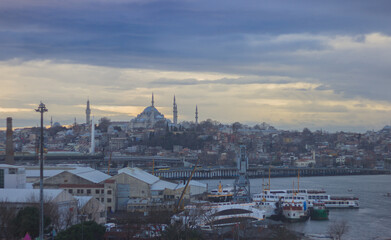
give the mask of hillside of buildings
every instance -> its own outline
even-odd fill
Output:
[[[264,166],[268,165],[279,166],[320,167],[340,167],[389,169],[391,157],[391,127],[387,126],[378,131],[369,131],[365,133],[339,132],[331,133],[319,130],[311,131],[306,128],[300,131],[292,131],[280,130],[266,123],[249,126],[241,123],[225,124],[209,119],[197,124],[193,122],[183,122],[177,125],[160,118],[152,127],[132,127],[131,122],[117,122],[103,117],[96,125],[94,135],[95,143],[94,152],[98,154],[118,156],[153,156],[174,157],[192,159],[200,158],[200,164],[207,166],[234,166],[238,145],[246,145],[249,159],[251,166]],[[91,126],[87,124],[74,124],[70,126],[63,126],[57,123],[44,130],[45,140],[45,150],[50,153],[88,154],[91,150]],[[38,144],[39,128],[22,128],[13,130],[13,138],[15,155],[35,154]],[[0,131],[0,155],[5,154],[5,131]]]

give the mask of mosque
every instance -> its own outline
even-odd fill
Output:
[[[152,92],[152,97],[151,106],[146,107],[141,113],[137,115],[137,117],[131,120],[129,124],[129,129],[150,129],[154,128],[155,124],[162,121],[170,126],[177,127],[178,125],[178,110],[176,102],[175,95],[173,101],[173,120],[172,122],[164,117],[164,115],[157,110],[154,103],[154,96]],[[90,106],[89,101],[87,101],[86,118],[86,122],[89,123],[90,119]],[[196,105],[195,119],[195,123],[198,124],[198,108]]]
[[[132,119],[130,122],[130,129],[147,128],[153,128],[157,122],[162,121],[163,121],[168,124],[172,123],[171,122],[170,120],[165,118],[163,114],[162,114],[155,108],[154,103],[154,96],[152,93],[152,105],[145,108],[142,113],[138,114],[136,118]],[[176,108],[175,98],[174,96],[174,112]],[[175,117],[178,118],[175,115],[173,119],[175,123],[177,120]]]

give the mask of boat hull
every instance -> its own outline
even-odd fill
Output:
[[[311,212],[310,217],[311,215],[311,220],[328,220],[329,218],[329,210],[327,209],[312,209]]]

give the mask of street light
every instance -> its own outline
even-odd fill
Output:
[[[79,214],[81,215],[77,215],[80,217],[82,226],[82,240],[84,240],[84,226],[83,225],[85,217],[87,217],[87,215]]]
[[[40,112],[41,114],[41,125],[40,150],[40,215],[39,236],[40,240],[43,240],[44,230],[44,213],[43,198],[43,149],[44,145],[43,126],[43,113],[48,111],[48,110],[42,102],[41,102],[37,109],[35,109],[36,112]]]

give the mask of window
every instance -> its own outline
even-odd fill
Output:
[[[87,194],[91,194],[91,190],[89,189],[87,189]]]
[[[101,198],[101,202],[104,202],[104,198]]]
[[[101,192],[101,194],[104,194],[104,189],[102,189]]]
[[[82,195],[84,193],[84,189],[81,189],[80,192]]]
[[[79,189],[77,189],[77,193],[80,194],[81,192],[81,190]]]
[[[107,190],[107,194],[111,195],[112,191],[111,190]]]
[[[96,189],[95,192],[97,194],[99,194],[99,189]]]
[[[73,189],[69,189],[68,191],[71,195],[73,193]]]
[[[111,203],[111,198],[107,198],[107,202],[110,203]]]

